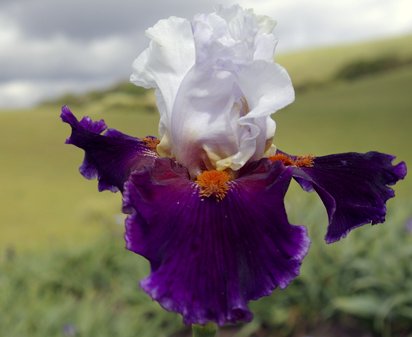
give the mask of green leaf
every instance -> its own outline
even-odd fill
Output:
[[[193,337],[213,337],[216,335],[217,331],[217,326],[213,323],[208,323],[205,325],[195,325],[197,324],[192,325],[192,329]]]
[[[350,314],[368,318],[376,316],[380,310],[381,302],[382,302],[380,298],[369,295],[358,295],[360,296],[344,297],[336,298],[333,302],[334,307],[339,310],[343,311]]]

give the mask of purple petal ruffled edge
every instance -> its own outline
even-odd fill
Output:
[[[393,189],[389,187],[405,177],[407,172],[406,164],[403,162],[393,165],[394,156],[373,151],[363,154],[354,152],[315,157],[312,166],[306,167],[293,167],[293,175],[304,190],[309,191],[313,189],[319,194],[327,210],[329,220],[329,224],[325,238],[327,243],[332,243],[346,236],[352,229],[368,223],[375,224],[384,222],[386,214],[386,202],[395,195]],[[289,156],[294,159],[299,157]]]
[[[124,134],[114,129],[108,129],[104,121],[93,121],[88,117],[83,117],[79,122],[67,106],[62,106],[61,119],[66,123],[70,125],[72,129],[71,136],[66,140],[66,144],[72,144],[84,150],[85,154],[84,160],[79,169],[80,173],[87,179],[91,179],[98,178],[98,187],[99,191],[108,190],[115,192],[119,190],[123,191],[123,186],[132,171],[139,168],[152,165],[157,156],[156,152],[149,148],[144,141]]]
[[[181,313],[186,324],[203,324],[212,321],[220,325],[251,320],[253,316],[247,305],[248,301],[268,295],[277,287],[285,288],[299,273],[301,263],[308,250],[309,242],[306,229],[302,226],[294,226],[288,222],[283,200],[291,178],[291,170],[281,165],[270,165],[266,159],[242,169],[239,177],[231,182],[227,195],[220,201],[213,197],[202,197],[197,186],[190,178],[186,169],[176,164],[171,159],[156,159],[154,167],[134,172],[125,185],[123,209],[129,215],[126,221],[126,245],[128,249],[147,258],[151,265],[151,274],[141,282],[142,288],[165,309]]]

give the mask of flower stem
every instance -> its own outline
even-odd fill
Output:
[[[208,323],[205,325],[195,325],[197,324],[192,325],[192,337],[213,337],[216,335],[217,331],[217,326],[213,323]]]

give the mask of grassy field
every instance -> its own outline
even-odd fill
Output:
[[[60,106],[50,110],[36,109],[29,111],[0,113],[0,126],[3,140],[0,144],[2,174],[0,178],[1,190],[1,231],[0,246],[5,247],[10,246],[18,248],[48,248],[62,244],[77,245],[89,241],[101,228],[101,214],[111,213],[113,223],[120,215],[120,196],[109,193],[97,193],[96,183],[85,181],[79,174],[77,169],[82,160],[83,154],[72,147],[64,144],[64,140],[69,134],[69,128],[59,120]],[[117,114],[93,115],[94,118],[105,118],[110,125],[115,125],[124,130],[138,134],[155,133],[156,127],[156,116],[141,114]],[[84,112],[76,111],[80,115]]]
[[[129,318],[142,326],[168,326],[163,335],[181,326],[173,315],[161,314],[145,296],[133,295],[135,282],[130,289],[130,277],[136,280],[148,270],[144,261],[122,250],[123,216],[120,212],[121,199],[119,194],[97,192],[96,182],[83,180],[77,170],[84,155],[77,149],[64,144],[70,128],[59,120],[60,101],[28,110],[0,112],[0,164],[2,171],[0,178],[0,249],[0,286],[8,287],[0,299],[1,311],[10,305],[13,309],[0,320],[0,326],[14,327],[8,336],[62,336],[62,328],[73,321],[83,333],[75,336],[133,336],[133,324],[123,328],[113,326],[104,333],[99,329],[113,314],[119,326]],[[324,82],[297,93],[296,102],[273,116],[277,123],[276,145],[287,152],[298,154],[310,153],[319,155],[349,151],[364,152],[374,150],[395,154],[401,160],[412,163],[411,141],[412,109],[412,65],[406,65],[392,70],[364,76],[354,81],[335,80],[333,76],[345,64],[359,58],[373,57],[396,50],[400,58],[412,57],[412,36],[357,47],[339,47],[328,50],[308,51],[279,58],[297,83]],[[408,177],[396,187],[397,197],[389,202],[388,225],[360,229],[341,244],[312,249],[299,282],[291,290],[267,299],[255,307],[258,316],[254,324],[247,326],[239,336],[245,336],[267,325],[282,326],[286,334],[291,332],[298,317],[308,317],[308,327],[323,319],[334,317],[341,320],[343,313],[370,319],[366,324],[381,332],[391,326],[392,316],[385,311],[374,311],[380,300],[395,304],[401,287],[410,298],[412,269],[405,264],[399,277],[396,264],[411,260],[410,237],[405,235],[404,224],[412,215],[412,179]],[[139,110],[114,108],[124,94],[108,91],[106,99],[72,106],[76,116],[90,115],[94,119],[104,118],[109,126],[136,136],[156,135],[158,117],[152,110],[152,95],[140,95]],[[327,215],[314,195],[305,194],[293,188],[286,199],[292,223],[319,223],[323,234]],[[412,308],[409,301],[407,307],[397,306],[396,316],[402,327],[405,317],[412,317]],[[371,274],[378,283],[362,292],[362,284],[352,280],[360,275],[366,284]],[[356,257],[371,270],[364,275],[350,264]],[[359,292],[365,296],[361,314],[351,295]],[[320,246],[321,242],[318,226],[310,230]],[[29,303],[34,303],[29,312],[23,313],[18,310]],[[147,323],[145,317],[161,317],[154,323]],[[273,307],[270,318],[264,309],[269,304]],[[382,262],[390,269],[390,275],[382,271]],[[71,274],[79,268],[69,281],[60,275]],[[373,254],[364,249],[367,245],[374,245]],[[285,310],[290,314],[295,309],[295,317],[285,317]],[[339,270],[341,280],[332,277]],[[404,285],[394,290],[392,283]],[[307,304],[296,304],[304,297]],[[95,317],[86,318],[95,309]],[[322,292],[325,287],[329,288],[327,296]],[[91,280],[89,284],[82,285],[83,280]],[[109,244],[113,236],[117,244]],[[389,251],[393,257],[383,257]],[[162,334],[148,333],[148,337]]]

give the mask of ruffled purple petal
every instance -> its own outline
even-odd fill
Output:
[[[405,177],[407,170],[404,162],[392,166],[394,156],[377,152],[369,152],[365,154],[355,153],[346,153],[317,157],[313,161],[313,167],[293,167],[293,176],[305,190],[314,189],[320,196],[328,212],[329,224],[325,240],[329,243],[335,242],[348,234],[352,229],[368,223],[375,224],[384,222],[386,214],[386,201],[394,196],[394,191],[389,187]]]
[[[63,121],[71,126],[72,130],[71,136],[66,141],[67,144],[72,144],[84,150],[85,154],[84,160],[79,169],[81,174],[88,179],[98,178],[98,187],[99,191],[106,190],[110,190],[114,192],[118,190],[123,190],[123,186],[132,171],[148,165],[152,165],[157,156],[155,152],[148,147],[144,141],[124,134],[114,129],[108,129],[104,121],[92,121],[89,117],[85,117],[79,122],[68,107],[64,106],[62,109],[61,117]],[[106,130],[104,134],[101,133]]]
[[[126,221],[126,245],[128,249],[147,258],[151,265],[151,274],[141,282],[142,288],[166,309],[182,314],[185,324],[215,322],[220,325],[251,320],[253,315],[247,307],[247,302],[270,294],[276,287],[285,288],[299,273],[300,266],[309,246],[306,228],[289,224],[284,205],[284,196],[291,180],[291,170],[281,165],[270,165],[266,159],[243,168],[238,178],[230,182],[230,189],[221,201],[213,197],[201,197],[196,183],[190,180],[187,170],[168,159],[157,159],[154,167],[134,172],[125,185],[123,210],[130,214]]]

